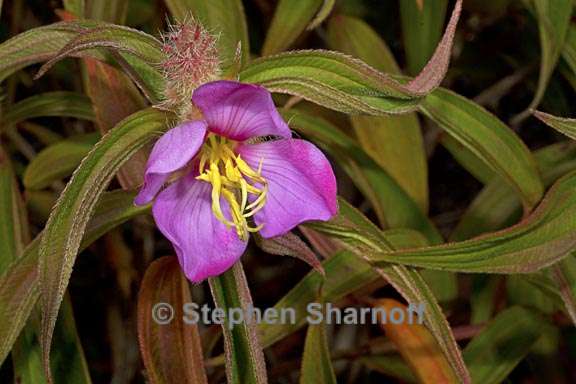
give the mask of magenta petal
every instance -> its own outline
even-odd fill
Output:
[[[286,139],[256,144],[243,144],[237,149],[242,158],[253,168],[257,170],[260,159],[263,159],[262,175],[267,180],[269,188],[268,196],[264,208],[255,215],[256,225],[265,224],[260,232],[263,237],[268,238],[284,234],[302,222],[310,220],[328,220],[336,214],[338,209],[337,204],[336,180],[330,164],[321,151],[312,144],[306,141],[297,139]]]
[[[171,173],[184,167],[196,154],[202,145],[207,131],[207,124],[203,121],[192,121],[183,123],[168,131],[157,141],[152,150],[146,165],[145,178],[145,182],[135,200],[135,204],[142,205],[149,203],[155,196],[161,188]]]
[[[224,272],[238,260],[246,249],[247,243],[239,238],[234,228],[228,228],[214,217],[211,208],[211,185],[205,182],[196,180],[192,173],[171,185],[159,194],[154,203],[152,211],[156,223],[161,232],[171,241],[175,248],[181,267],[189,280],[195,283],[200,282],[209,277],[216,276]],[[226,207],[224,200],[221,206]]]
[[[260,86],[230,81],[215,81],[204,85],[195,90],[192,99],[194,103],[202,112],[209,125],[211,131],[231,139],[242,141],[252,137],[273,135],[287,138],[291,137],[290,129],[277,111],[270,94],[266,89]]]

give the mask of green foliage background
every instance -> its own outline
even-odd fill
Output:
[[[322,0],[122,0],[0,1],[0,382],[30,383],[150,383],[308,383],[431,382],[466,383],[533,382],[571,383],[574,379],[576,303],[576,126],[574,103],[576,80],[576,25],[572,22],[573,0]],[[340,212],[331,222],[303,224],[289,237],[268,241],[256,238],[240,262],[223,275],[192,287],[181,274],[170,244],[155,229],[148,208],[132,204],[152,142],[178,120],[176,114],[157,108],[166,84],[158,64],[164,59],[160,31],[192,16],[220,37],[218,44],[224,77],[266,86],[293,132],[314,142],[328,155],[338,175]],[[186,326],[178,322],[159,327],[149,316],[154,303],[165,301],[175,306],[191,301],[226,308],[254,306],[298,309],[295,325]],[[427,304],[424,327],[392,329],[385,326],[306,326],[304,309],[309,302],[328,302],[341,306],[381,305],[381,298]]]

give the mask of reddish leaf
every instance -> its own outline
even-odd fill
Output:
[[[183,304],[191,302],[191,298],[188,283],[181,271],[176,257],[163,257],[150,264],[143,279],[138,300],[138,334],[140,349],[150,383],[207,383],[203,362],[203,358],[198,330],[196,324],[186,324],[183,320]],[[169,305],[174,309],[172,321],[167,324],[160,324],[153,316],[168,316],[170,310],[166,306],[161,312],[157,306],[161,302]]]
[[[312,250],[297,236],[290,232],[289,232],[284,235],[275,237],[270,239],[257,238],[257,242],[261,249],[268,253],[276,255],[291,256],[299,259],[307,263],[321,274],[324,275],[324,271],[319,260]]]
[[[84,62],[88,73],[87,90],[93,103],[97,124],[103,135],[124,118],[145,107],[145,103],[135,86],[131,82],[124,74],[109,65],[91,58],[85,58]],[[118,171],[118,178],[121,185],[124,189],[134,189],[142,184],[147,155],[146,149],[141,149]]]

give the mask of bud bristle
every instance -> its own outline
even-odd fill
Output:
[[[186,114],[191,105],[191,97],[195,88],[204,83],[217,79],[220,71],[220,63],[217,45],[218,38],[192,17],[187,17],[182,21],[169,26],[169,31],[163,35],[163,51],[166,57],[160,65],[166,80],[166,87],[164,93],[164,100],[161,107],[173,110],[181,114]]]

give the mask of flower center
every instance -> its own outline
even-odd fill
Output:
[[[264,207],[268,190],[267,182],[261,175],[263,158],[261,160],[257,170],[250,167],[239,155],[235,154],[233,150],[235,143],[223,137],[210,134],[207,141],[201,149],[199,167],[200,174],[196,179],[208,182],[212,185],[212,211],[217,219],[229,227],[235,227],[239,237],[244,240],[248,239],[249,232],[256,232],[263,228],[262,224],[255,227],[250,225],[247,220]],[[230,219],[224,215],[221,205],[221,198],[227,201],[230,209]],[[255,198],[248,204],[248,195],[253,195]]]

